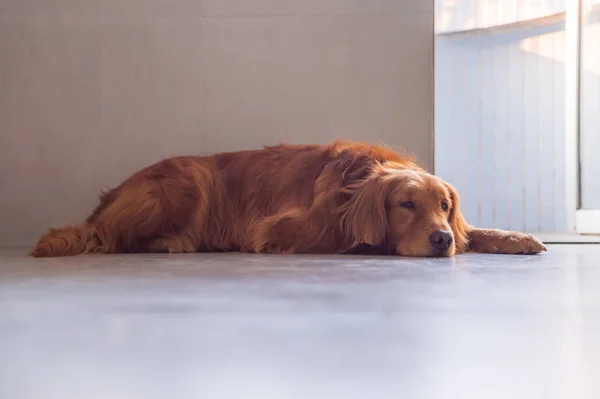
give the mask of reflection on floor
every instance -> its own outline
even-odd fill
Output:
[[[229,254],[98,256],[34,260],[11,251],[0,254],[0,399],[201,398],[213,399],[360,398],[528,398],[600,398],[600,245],[560,245],[539,256],[462,255],[452,259],[427,259],[307,256],[269,256]]]

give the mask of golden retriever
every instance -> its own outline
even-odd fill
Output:
[[[533,236],[516,232],[473,228],[466,223],[459,209],[459,197],[452,186],[427,172],[410,159],[383,147],[351,142],[336,142],[330,145],[280,145],[257,150],[214,154],[206,157],[192,156],[166,159],[137,172],[116,188],[103,194],[97,207],[84,223],[51,230],[39,240],[31,254],[35,257],[51,257],[93,253],[198,252],[237,251],[255,253],[385,254],[390,255],[448,257],[468,251],[511,254],[535,254],[547,249]]]

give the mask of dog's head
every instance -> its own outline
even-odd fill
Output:
[[[395,254],[406,256],[428,256],[451,257],[458,251],[464,250],[467,244],[466,225],[458,208],[458,195],[453,187],[439,178],[423,171],[401,168],[395,168],[393,164],[383,164],[372,168],[368,176],[359,182],[349,186],[347,191],[351,196],[342,209],[341,226],[343,233],[349,240],[352,247],[365,244],[373,246],[388,245]]]

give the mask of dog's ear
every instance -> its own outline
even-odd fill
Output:
[[[387,185],[383,183],[381,179],[375,176],[370,176],[361,182],[345,188],[349,191],[349,200],[340,207],[340,226],[346,240],[349,248],[362,244],[377,246],[382,244],[386,237],[388,229],[388,224],[386,207]]]
[[[469,244],[468,233],[470,229],[459,209],[459,197],[455,188],[448,183],[444,182],[444,183],[450,194],[452,203],[450,208],[448,220],[454,235],[455,244],[457,253],[463,253],[467,251]]]
[[[335,166],[339,177],[337,213],[346,251],[361,244],[377,246],[383,243],[387,234],[386,187],[380,178],[382,165],[379,161],[371,156],[345,149],[338,157]]]
[[[363,154],[356,154],[350,151],[345,151],[339,155],[336,166],[339,171],[340,180],[339,183],[342,188],[350,186],[365,181],[372,173],[374,169],[379,165],[377,161],[371,157]]]

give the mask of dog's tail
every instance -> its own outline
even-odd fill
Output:
[[[55,229],[50,229],[45,235],[41,237],[30,255],[34,257],[53,257],[70,256],[92,252],[101,252],[101,243],[96,229],[92,224],[85,224],[73,225]]]

